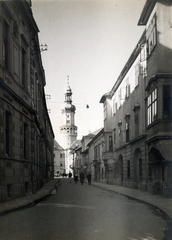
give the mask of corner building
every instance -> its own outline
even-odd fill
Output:
[[[157,194],[161,194],[167,197],[172,196],[172,134],[172,68],[171,64],[172,58],[172,34],[171,30],[172,14],[172,2],[167,0],[161,1],[157,1],[147,0],[144,7],[139,20],[138,25],[144,25],[145,29],[139,41],[111,90],[107,93],[103,95],[100,101],[104,106],[104,125],[105,143],[103,155],[103,160],[106,167],[107,183],[111,183],[128,187],[137,188]]]

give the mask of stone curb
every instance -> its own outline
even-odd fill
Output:
[[[59,185],[59,179],[54,179],[52,180],[44,185],[45,186],[34,194],[28,195],[30,196],[25,196],[21,198],[19,198],[3,203],[0,204],[0,217],[6,214],[11,212],[16,211],[23,209],[27,207],[30,207],[37,203],[37,202],[42,200],[44,198],[50,195],[53,190],[57,184],[58,183]]]
[[[168,198],[164,198],[161,196],[156,195],[144,196],[139,196],[139,193],[135,195],[130,193],[126,193],[121,191],[121,192],[116,189],[116,190],[111,187],[113,185],[109,185],[105,186],[104,184],[97,183],[99,184],[93,182],[92,185],[93,185],[100,188],[115,192],[116,193],[122,195],[126,197],[128,197],[134,200],[141,201],[139,202],[145,203],[157,208],[158,209],[165,213],[167,216],[168,217],[172,219],[172,199]],[[127,190],[129,191],[128,188]]]

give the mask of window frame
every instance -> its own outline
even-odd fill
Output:
[[[23,156],[26,161],[28,158],[28,124],[24,122],[23,125]]]
[[[113,139],[112,135],[109,135],[108,142],[108,146],[109,152],[112,152],[113,150]]]
[[[140,63],[138,62],[135,66],[135,89],[139,84],[139,80],[140,70],[139,72],[140,68]]]
[[[126,142],[129,142],[130,137],[129,132],[129,122],[126,122]]]
[[[3,59],[4,65],[6,69],[9,69],[9,50],[10,52],[9,47],[10,47],[9,40],[9,25],[5,19],[3,21]]]
[[[104,120],[108,119],[107,118],[107,102],[104,102]]]
[[[172,117],[172,86],[169,84],[164,84],[163,87],[163,119],[171,119]]]
[[[157,120],[158,110],[158,90],[156,87],[149,95],[147,99],[147,124],[148,126]]]
[[[28,90],[28,80],[27,76],[28,66],[27,62],[28,52],[28,45],[23,34],[21,34],[21,83],[24,89],[27,90]]]
[[[11,152],[12,144],[11,145],[12,139],[12,116],[11,112],[10,112],[6,110],[5,115],[5,152],[7,156],[11,156]]]
[[[130,178],[131,176],[131,164],[130,160],[127,160],[127,177]]]
[[[149,57],[152,53],[154,49],[157,44],[157,26],[156,19],[156,15],[155,13],[148,27],[146,35],[147,51],[147,56]]]

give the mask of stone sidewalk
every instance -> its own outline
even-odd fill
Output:
[[[145,202],[156,207],[164,212],[171,218],[172,218],[172,199],[170,198],[165,198],[159,195],[154,195],[148,192],[143,191],[138,189],[133,189],[120,186],[113,185],[109,185],[104,183],[97,182],[93,182],[92,185],[98,187],[112,191],[116,192],[117,193],[140,201]],[[3,203],[0,204],[0,216],[13,211],[21,209],[28,206],[28,207],[33,205],[35,203],[47,196],[51,194],[59,180],[60,179],[56,178],[45,184],[43,188],[42,188],[34,194],[28,194],[27,196],[19,198]]]
[[[163,196],[159,195],[154,195],[148,192],[137,189],[128,188],[120,186],[112,185],[107,184],[98,182],[93,182],[92,185],[113,191],[119,194],[135,199],[140,201],[145,202],[151,205],[156,207],[164,212],[171,218],[172,218],[172,198],[164,198]]]
[[[54,179],[45,184],[43,188],[42,188],[34,194],[29,194],[23,197],[8,201],[4,203],[0,203],[0,216],[1,216],[7,213],[21,209],[25,207],[27,207],[31,206],[35,203],[47,196],[51,194],[51,193],[54,189],[59,180],[60,179]]]

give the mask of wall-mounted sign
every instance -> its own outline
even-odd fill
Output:
[[[110,159],[108,161],[109,164],[113,164],[114,162],[114,160]]]

